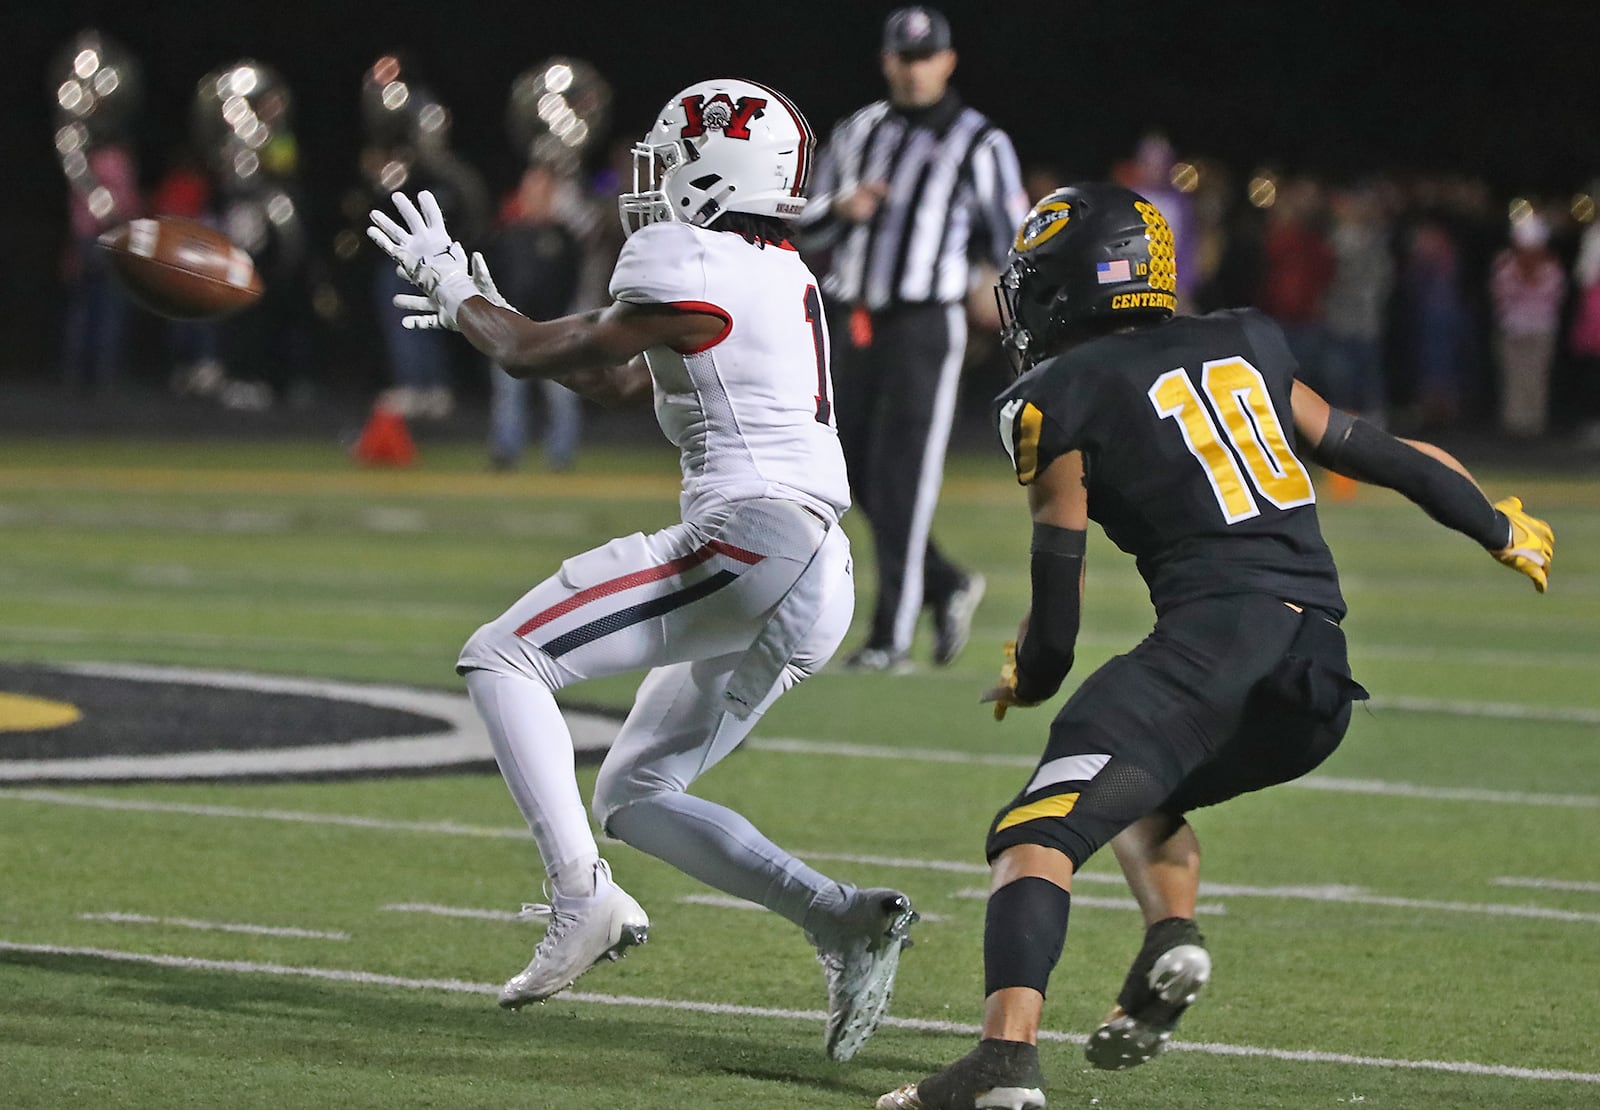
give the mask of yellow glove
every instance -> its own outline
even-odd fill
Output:
[[[1507,547],[1494,553],[1495,558],[1502,563],[1528,576],[1540,594],[1547,591],[1549,567],[1553,557],[1553,532],[1549,524],[1524,512],[1519,497],[1509,497],[1493,504],[1495,508],[1507,517],[1511,525],[1511,540]]]
[[[1003,645],[1004,660],[997,685],[993,686],[980,697],[980,703],[993,703],[994,720],[1003,721],[1007,710],[1013,707],[1031,708],[1041,703],[1019,700],[1016,695],[1017,677],[1016,654],[1017,641],[1008,641]]]

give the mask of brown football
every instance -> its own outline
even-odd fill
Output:
[[[108,254],[115,274],[133,298],[156,314],[182,321],[223,317],[256,301],[264,288],[249,254],[218,231],[202,223],[178,217],[160,216],[136,219],[104,232],[97,242]]]

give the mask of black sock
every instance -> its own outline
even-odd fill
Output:
[[[1013,881],[991,894],[987,906],[984,946],[986,996],[1004,988],[1025,987],[1044,993],[1050,976],[1062,952],[1067,931],[1070,908],[1070,892],[1046,879],[1030,876]]]

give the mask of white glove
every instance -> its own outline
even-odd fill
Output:
[[[453,314],[446,320],[437,302],[427,295],[399,294],[394,297],[394,304],[411,314],[402,318],[402,325],[409,329],[434,330],[438,329],[458,330]],[[473,252],[469,266],[469,272],[477,293],[498,307],[511,311],[516,311],[499,292],[481,252]]]
[[[396,262],[400,273],[430,298],[440,317],[442,326],[454,328],[455,311],[463,301],[480,293],[468,271],[466,255],[461,245],[450,238],[437,201],[429,191],[418,193],[419,208],[400,192],[392,193],[392,200],[408,227],[402,228],[387,215],[377,210],[370,211],[369,238]]]

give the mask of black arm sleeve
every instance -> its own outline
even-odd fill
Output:
[[[1086,543],[1086,532],[1035,522],[1031,550],[1032,599],[1028,631],[1017,651],[1017,696],[1022,701],[1040,702],[1054,695],[1073,664],[1080,619],[1080,582]]]
[[[1361,419],[1339,410],[1331,410],[1326,433],[1312,457],[1323,466],[1352,478],[1393,489],[1410,499],[1437,521],[1472,538],[1491,552],[1510,544],[1510,521],[1491,505],[1474,483],[1462,474]]]

